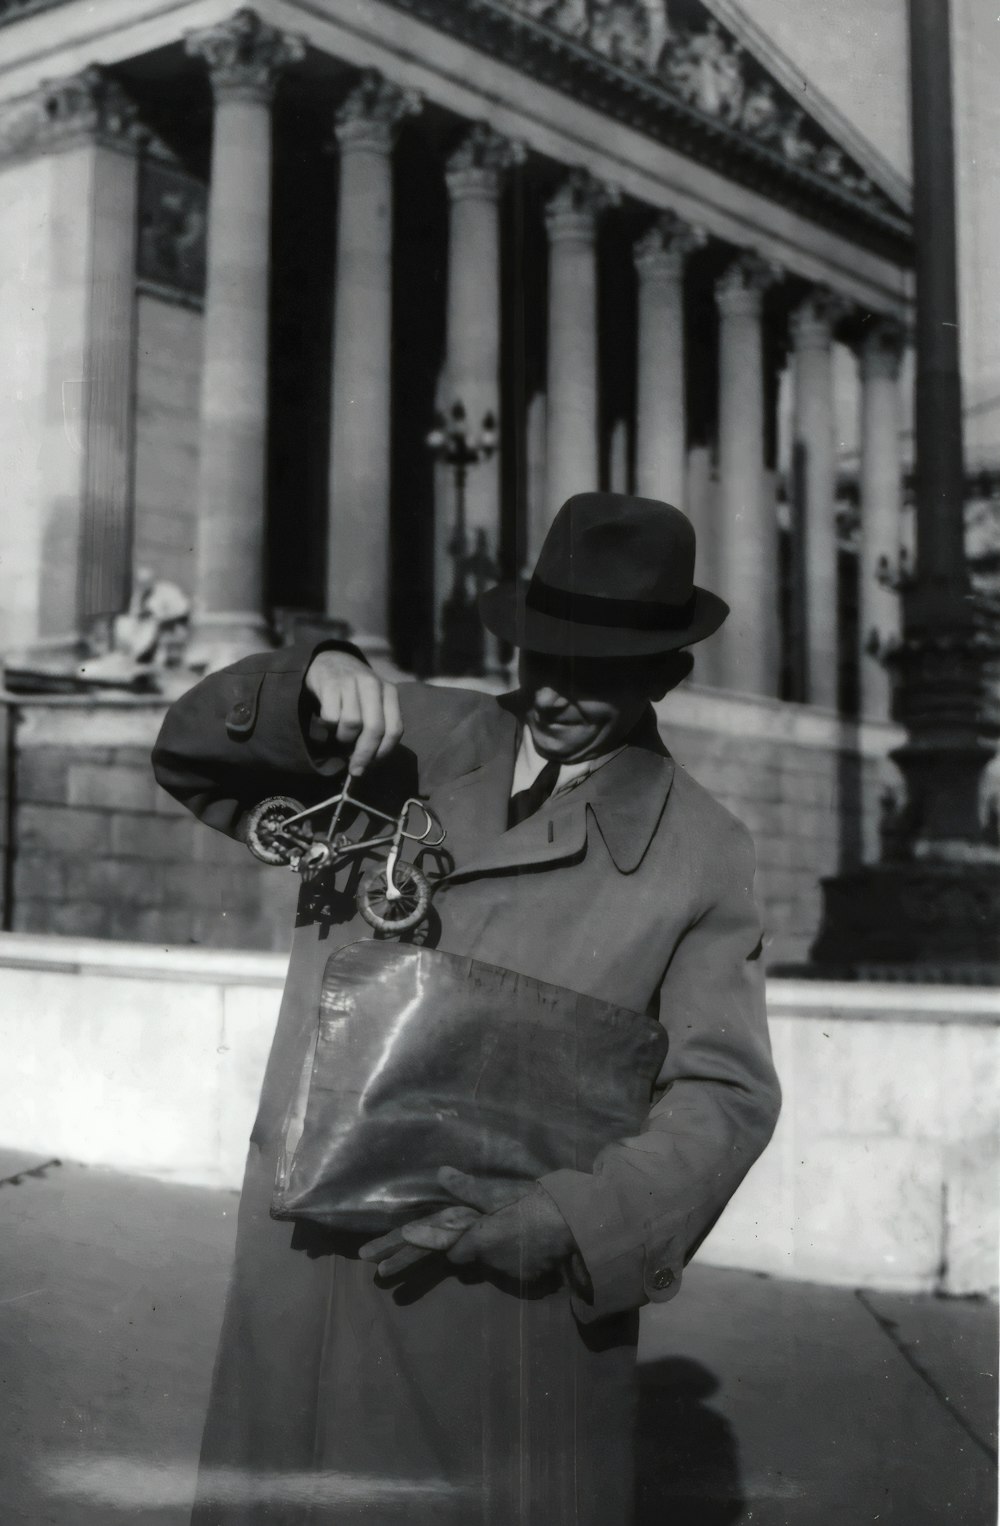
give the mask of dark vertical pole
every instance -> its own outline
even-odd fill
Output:
[[[905,838],[923,854],[953,855],[955,844],[982,844],[982,773],[992,754],[997,723],[988,670],[995,644],[991,613],[973,594],[964,549],[964,482],[956,256],[956,211],[951,86],[950,11],[948,0],[909,0],[916,290],[916,496],[917,548],[915,576],[902,592],[903,640],[893,659],[898,675],[898,717],[907,728],[907,742],[893,754],[906,779]]]
[[[962,513],[964,480],[956,254],[956,211],[951,76],[950,7],[947,0],[909,0],[911,129],[913,157],[913,209],[916,252],[916,348],[917,366],[915,412],[919,594],[933,609],[942,598],[946,606],[968,591],[969,579],[965,560]]]

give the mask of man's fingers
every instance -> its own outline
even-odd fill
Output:
[[[387,1280],[407,1270],[425,1259],[433,1252],[407,1244],[403,1249],[379,1263],[378,1270],[379,1279]]]
[[[385,1257],[402,1248],[406,1243],[402,1235],[401,1229],[395,1229],[384,1235],[367,1242],[361,1246],[358,1252],[360,1259],[367,1261],[380,1261]]]
[[[406,1243],[430,1250],[443,1251],[449,1249],[480,1216],[474,1208],[457,1208],[453,1210],[447,1210],[425,1221],[418,1221],[403,1227],[402,1233]]]
[[[361,730],[351,755],[348,769],[352,775],[360,775],[373,760],[383,739],[385,726],[383,703],[383,692],[380,680],[373,675],[359,678],[356,687],[361,719]]]
[[[340,722],[342,707],[342,680],[334,682],[325,681],[321,684],[318,696],[318,718],[331,729],[335,729]]]
[[[354,742],[360,734],[362,727],[362,714],[357,681],[353,678],[340,679],[340,710],[335,739],[342,744]]]
[[[519,1200],[531,1190],[534,1184],[529,1182],[517,1182],[473,1177],[457,1169],[445,1166],[438,1171],[438,1180],[443,1187],[460,1202],[472,1205],[486,1213],[490,1213]]]
[[[380,760],[397,746],[403,734],[403,726],[397,688],[391,684],[385,684],[382,693],[384,728],[384,733],[376,753],[376,760]]]

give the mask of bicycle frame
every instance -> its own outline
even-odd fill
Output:
[[[433,848],[441,845],[447,835],[440,822],[423,802],[410,796],[406,799],[398,815],[387,814],[351,795],[349,780],[340,792],[285,819],[281,824],[281,832],[333,806],[333,815],[325,833],[316,835],[306,844],[301,844],[305,855],[319,843],[325,843],[330,854],[327,863],[343,860],[353,853],[388,846],[389,850],[386,862],[387,895],[389,900],[398,899],[401,893],[394,880],[394,872],[403,842],[409,841]],[[353,807],[391,826],[393,830],[354,842],[346,840],[338,831],[340,820],[346,807]],[[424,818],[423,831],[407,831],[411,809],[421,812]]]

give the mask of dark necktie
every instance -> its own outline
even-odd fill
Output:
[[[519,824],[537,811],[555,788],[561,767],[560,763],[555,759],[547,761],[542,769],[529,786],[516,792],[510,799],[508,813],[508,829]]]

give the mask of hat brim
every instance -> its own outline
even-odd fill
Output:
[[[677,650],[705,639],[720,627],[729,613],[729,606],[721,598],[707,590],[695,587],[691,619],[683,628],[650,630],[579,623],[526,607],[523,589],[510,584],[501,584],[479,595],[480,614],[486,627],[495,635],[519,648],[550,655],[590,657],[616,657],[645,656]]]

